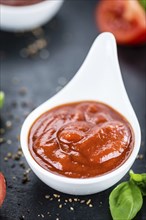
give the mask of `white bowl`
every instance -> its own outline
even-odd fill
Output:
[[[14,6],[0,5],[1,18],[0,22],[0,26],[1,30],[12,31],[27,31],[38,27],[44,24],[51,19],[58,11],[63,3],[63,0],[45,0],[45,1],[35,4],[27,6]]]
[[[117,57],[116,44],[115,39],[112,34],[108,33],[103,33],[96,39],[87,56],[83,64],[77,73],[71,81],[57,94],[34,110],[26,119],[22,127],[20,138],[21,142],[21,146],[25,157],[28,163],[36,175],[45,183],[51,187],[59,191],[70,194],[79,195],[84,195],[96,193],[104,190],[110,187],[119,181],[128,171],[134,162],[138,153],[140,147],[141,137],[140,127],[136,116],[128,98],[123,82],[120,71]],[[70,178],[55,174],[44,169],[33,159],[29,150],[28,145],[28,137],[30,129],[32,125],[38,117],[50,109],[58,105],[70,102],[82,101],[85,100],[93,100],[105,103],[115,109],[119,112],[128,120],[132,127],[134,132],[135,140],[134,146],[131,154],[127,160],[119,167],[112,171],[106,174],[99,176],[91,178],[79,179],[81,178]]]

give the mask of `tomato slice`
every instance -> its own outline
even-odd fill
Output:
[[[0,171],[0,207],[1,207],[5,198],[6,194],[6,182],[4,177],[2,173]]]
[[[101,0],[97,6],[96,11],[96,21],[99,28],[102,32],[107,31],[108,31],[113,33],[116,39],[119,44],[138,44],[146,42],[146,14],[144,9],[137,0]]]

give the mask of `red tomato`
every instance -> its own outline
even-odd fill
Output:
[[[116,39],[119,44],[138,44],[146,42],[146,14],[144,9],[137,0],[101,0],[98,5],[96,11],[96,18],[97,24],[99,28],[102,32],[107,31],[112,32],[114,35]]]
[[[5,198],[6,194],[6,182],[4,177],[2,173],[0,171],[0,207],[1,207]]]

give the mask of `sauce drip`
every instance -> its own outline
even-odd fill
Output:
[[[126,119],[112,108],[104,104],[92,101],[87,101],[85,102],[72,103],[56,107],[50,110],[39,117],[31,127],[28,139],[29,149],[33,158],[40,166],[49,171],[65,176],[75,178],[86,178],[98,176],[109,172],[115,169],[125,162],[129,156],[133,148],[134,140],[133,132],[130,125]]]

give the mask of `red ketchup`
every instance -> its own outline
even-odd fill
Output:
[[[120,114],[109,106],[98,102],[90,101],[85,101],[83,102],[71,103],[55,107],[42,115],[35,121],[30,130],[28,138],[29,149],[32,156],[37,163],[43,168],[51,172],[68,177],[75,178],[86,178],[98,176],[105,174],[114,170],[123,164],[127,159],[131,153],[134,145],[134,137],[132,128],[126,119]]]

